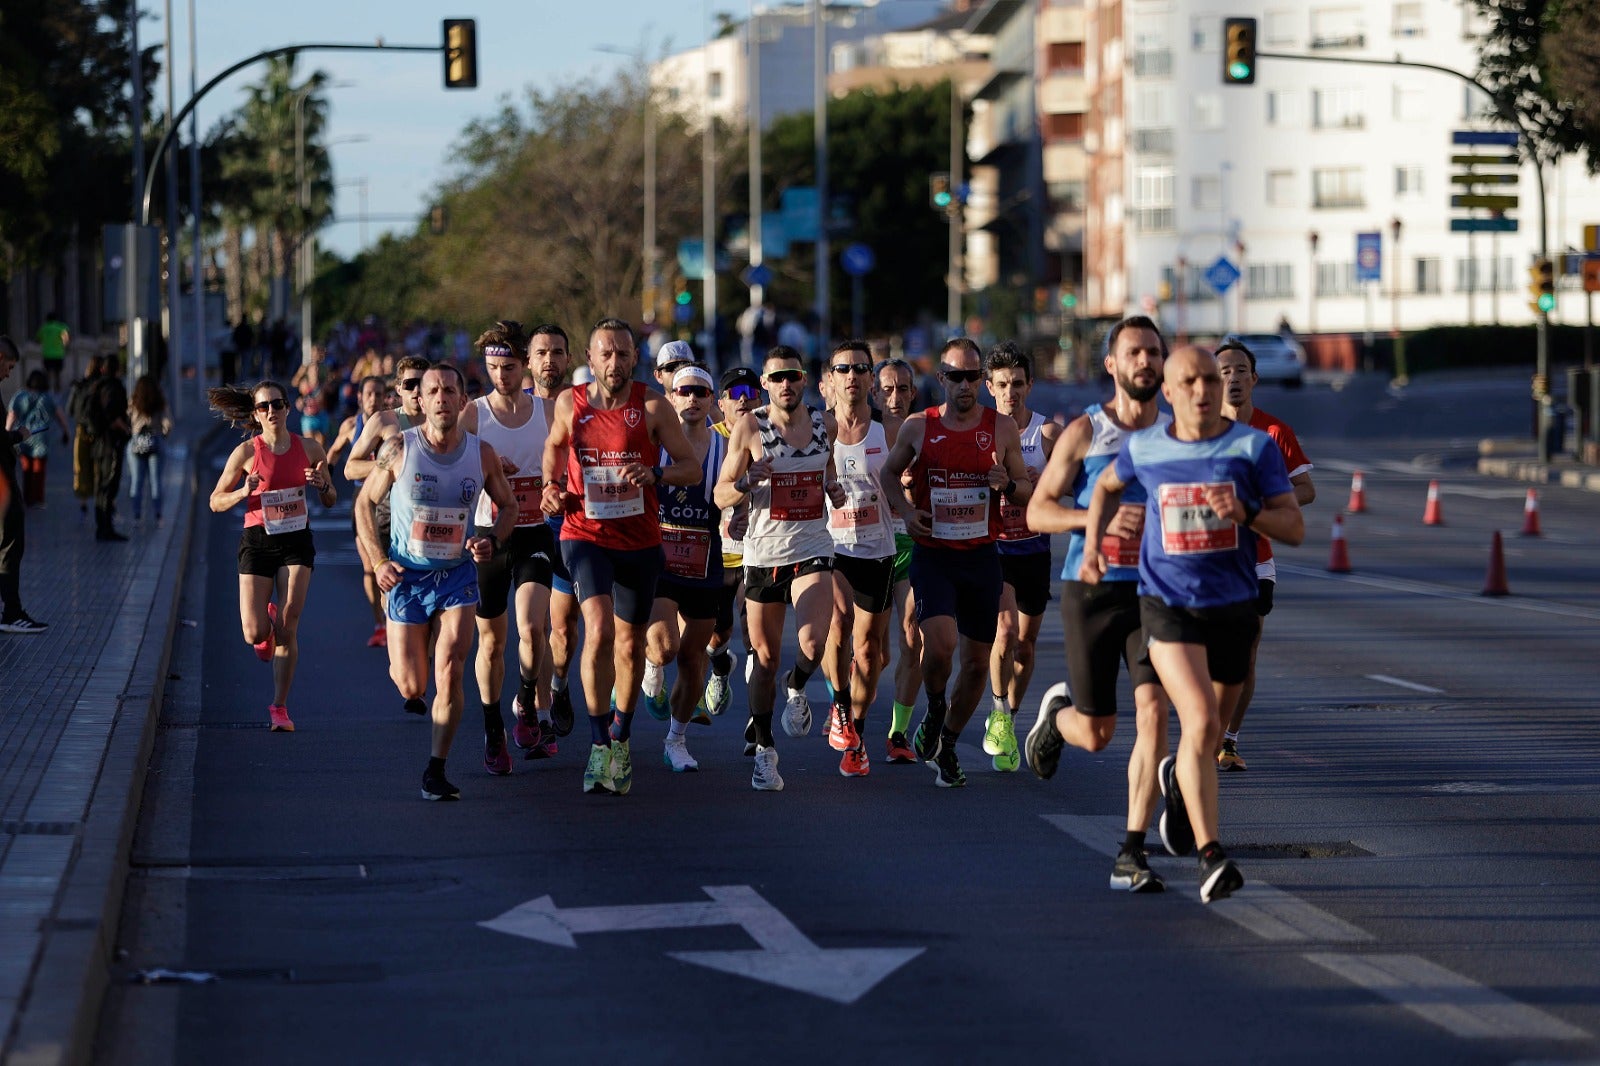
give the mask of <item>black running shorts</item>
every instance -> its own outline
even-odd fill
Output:
[[[725,589],[721,587],[682,583],[676,581],[669,576],[664,576],[657,582],[656,597],[674,602],[681,617],[690,621],[712,620],[717,617],[719,602],[724,596]]]
[[[718,592],[715,626],[718,633],[731,634],[735,621],[738,597],[743,579],[742,567],[725,568],[723,586]]]
[[[892,602],[896,557],[892,555],[877,559],[862,559],[840,554],[835,556],[835,572],[845,578],[851,586],[853,602],[857,608],[869,614],[880,614],[890,609]]]
[[[268,534],[262,526],[249,526],[244,529],[238,552],[238,574],[272,578],[276,577],[280,569],[290,566],[303,566],[314,569],[315,548],[310,528],[286,533]]]
[[[1052,575],[1051,554],[1047,551],[1022,554],[999,554],[1004,583],[1013,587],[1018,611],[1025,616],[1037,617],[1045,613],[1050,597],[1050,587]]]
[[[1206,650],[1209,675],[1212,681],[1226,685],[1242,684],[1248,676],[1252,647],[1261,624],[1255,599],[1222,606],[1198,608],[1174,607],[1155,597],[1140,597],[1141,618],[1147,642],[1159,641],[1203,646]]]
[[[1257,614],[1263,618],[1270,614],[1274,606],[1275,581],[1271,579],[1260,579],[1258,583],[1258,594],[1256,602]]]
[[[992,544],[968,550],[931,547],[918,543],[913,548],[910,570],[910,579],[919,623],[933,617],[948,616],[955,618],[957,630],[961,636],[982,644],[993,644],[997,630],[1002,578],[998,552]]]
[[[1069,685],[1076,710],[1089,717],[1107,717],[1118,713],[1116,698],[1119,660],[1126,665],[1132,687],[1160,683],[1147,658],[1136,581],[1103,581],[1096,585],[1070,580],[1062,582],[1062,614]]]
[[[635,550],[609,549],[585,540],[565,539],[560,542],[562,555],[573,580],[574,591],[580,603],[596,596],[607,596],[612,599],[615,618],[639,627],[649,623],[658,582],[665,565],[660,546]]]
[[[552,556],[557,553],[552,531],[543,523],[539,525],[515,528],[505,544],[486,562],[476,564],[480,597],[478,617],[497,618],[506,612],[513,589],[531,581],[550,589],[552,581]],[[475,536],[492,536],[492,527],[475,527]]]
[[[791,588],[794,579],[810,574],[830,572],[834,567],[834,555],[809,558],[798,563],[776,566],[745,566],[745,600],[760,603],[792,603]]]

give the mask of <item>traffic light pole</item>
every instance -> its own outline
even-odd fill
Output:
[[[1516,129],[1523,139],[1531,143],[1533,139],[1514,110],[1503,106],[1490,88],[1467,73],[1442,65],[1398,59],[1390,60],[1257,51],[1257,58],[1374,66],[1399,67],[1432,71],[1454,77],[1481,90],[1494,103],[1501,118]],[[1549,462],[1551,455],[1548,433],[1553,415],[1551,397],[1548,390],[1549,361],[1548,312],[1540,309],[1536,317],[1536,362],[1533,396],[1538,405],[1537,444],[1539,462]],[[1539,256],[1549,259],[1547,200],[1542,164],[1536,149],[1529,153],[1535,169],[1539,218]]]

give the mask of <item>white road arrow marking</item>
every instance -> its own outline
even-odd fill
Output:
[[[563,947],[576,948],[575,934],[734,925],[742,927],[760,946],[759,950],[672,952],[668,955],[681,961],[796,990],[844,1004],[854,1003],[890,974],[926,950],[922,948],[873,948],[827,949],[817,946],[780,912],[749,886],[703,886],[711,901],[559,909],[549,895],[530,900],[481,925],[487,929]]]

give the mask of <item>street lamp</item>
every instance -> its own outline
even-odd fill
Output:
[[[1310,230],[1307,235],[1309,250],[1308,294],[1309,298],[1308,331],[1308,336],[1314,336],[1316,332],[1316,319],[1318,287],[1316,255],[1320,237],[1316,230]]]
[[[1390,224],[1393,241],[1392,263],[1393,277],[1391,292],[1392,306],[1392,327],[1394,342],[1395,384],[1403,386],[1409,382],[1405,360],[1404,341],[1400,321],[1400,293],[1402,282],[1402,268],[1401,245],[1402,222],[1397,216],[1392,218]]]

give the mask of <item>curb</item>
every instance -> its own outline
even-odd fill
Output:
[[[1484,457],[1478,460],[1477,471],[1480,475],[1541,484],[1553,484],[1585,491],[1600,493],[1600,471],[1570,468],[1523,459],[1499,459]]]

